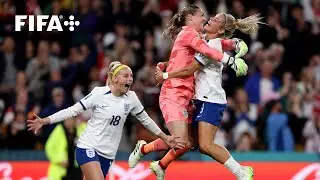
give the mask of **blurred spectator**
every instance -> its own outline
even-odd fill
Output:
[[[59,111],[68,107],[69,104],[65,101],[65,93],[63,89],[61,88],[54,88],[52,91],[52,102],[43,108],[40,113],[40,117],[46,117]],[[53,124],[42,128],[42,131],[43,129],[42,135],[44,139],[45,141],[51,132],[52,132],[53,128],[57,125]]]
[[[133,51],[131,47],[130,46],[129,42],[124,38],[119,38],[116,40],[115,47],[113,52],[112,59],[115,61],[119,61],[122,63],[127,64],[130,66],[135,66],[137,62],[137,60],[136,56]]]
[[[274,68],[272,62],[268,59],[264,59],[266,60],[261,60],[259,68],[260,72],[256,72],[256,73],[248,77],[248,79],[245,85],[245,89],[248,94],[250,94],[249,98],[249,102],[251,103],[258,104],[263,104],[269,100],[275,97],[277,97],[280,95],[276,92],[279,90],[280,86],[280,82],[277,78],[273,76]]]
[[[201,8],[203,10],[205,18],[206,17],[210,16],[209,15],[207,8],[202,0],[180,0],[179,4],[178,5],[179,11],[186,6],[192,4],[194,4]]]
[[[313,118],[308,121],[305,125],[303,131],[303,135],[306,141],[305,146],[305,151],[308,152],[312,152],[319,153],[320,151],[320,110],[315,108],[313,114]]]
[[[29,41],[26,41],[26,53],[25,51],[26,60],[25,64],[23,68],[24,69],[25,69],[28,62],[34,57],[35,53],[35,48],[33,42],[31,40],[27,40]]]
[[[38,101],[40,101],[42,97],[43,99],[44,94],[43,89],[45,80],[49,80],[49,78],[56,80],[60,80],[61,79],[59,63],[59,60],[55,58],[49,54],[49,43],[43,40],[39,42],[39,43],[36,57],[31,60],[28,64],[26,70],[27,77],[28,79],[29,85],[28,89],[33,95],[36,99]]]
[[[240,19],[245,17],[245,8],[243,4],[240,0],[235,0],[233,1],[232,2],[232,12],[231,12],[234,16],[234,17],[238,19],[240,18]]]
[[[10,104],[10,99],[8,99],[8,95],[13,92],[14,88],[15,90],[16,74],[19,69],[18,70],[19,65],[19,61],[16,57],[15,51],[15,42],[13,38],[12,36],[5,37],[3,43],[1,47],[0,58],[0,97],[6,100],[6,104]]]
[[[264,47],[268,47],[274,42],[283,42],[289,36],[289,32],[287,28],[285,28],[281,22],[281,17],[279,12],[273,8],[270,8],[268,12],[268,14],[266,18],[266,23],[269,25],[264,27],[259,31],[258,40],[264,44]]]
[[[7,127],[5,137],[6,137],[4,145],[5,148],[12,149],[32,149],[35,147],[36,139],[32,132],[28,131],[27,128],[26,115],[24,112],[20,111],[16,111],[15,113],[14,111],[14,119],[12,122],[11,121]]]
[[[39,5],[38,4],[37,0],[26,0],[26,14],[29,15],[41,15],[42,13]]]
[[[246,132],[242,133],[240,137],[236,147],[236,151],[243,152],[248,152],[252,150],[253,148],[253,142],[254,142],[252,137],[250,133]]]
[[[76,26],[74,33],[72,35],[72,41],[73,45],[77,45],[85,43],[93,43],[94,41],[94,33],[96,32],[97,24],[97,17],[96,12],[95,12],[91,9],[90,2],[89,0],[79,0],[77,9],[75,13],[75,17],[79,22],[80,20],[80,24],[77,28]]]
[[[143,101],[146,107],[153,107],[158,101],[158,97],[160,92],[158,87],[156,87],[157,83],[155,78],[154,77],[154,70],[156,67],[153,54],[151,51],[147,51],[146,53],[145,51],[145,63],[143,67],[137,72],[137,78],[136,76],[137,83],[136,90],[140,91],[143,93],[143,97],[141,98]]]
[[[268,150],[271,151],[293,151],[294,149],[294,138],[292,134],[292,132],[289,126],[288,125],[288,118],[287,114],[283,113],[282,110],[282,106],[279,100],[272,100],[270,103],[271,111],[267,118],[266,126],[267,132],[266,137],[267,135]]]
[[[56,126],[52,133],[51,133],[45,146],[45,150],[48,160],[49,158],[50,163],[48,171],[48,178],[54,180],[67,180],[71,179],[78,180],[82,179],[81,175],[81,171],[76,162],[75,158],[75,154],[76,142],[79,136],[78,130],[76,124],[75,118],[65,120],[63,123]]]
[[[235,95],[235,103],[233,106],[233,108],[235,112],[235,123],[233,131],[233,142],[237,145],[240,140],[241,135],[246,132],[249,133],[252,138],[253,142],[256,136],[255,127],[255,121],[257,117],[257,113],[258,111],[256,105],[252,104],[249,104],[248,99],[247,93],[242,89],[237,89]]]

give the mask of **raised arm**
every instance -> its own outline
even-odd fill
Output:
[[[59,111],[47,117],[43,118],[41,118],[36,115],[36,119],[34,120],[27,120],[28,124],[28,130],[35,131],[35,134],[37,134],[38,130],[42,128],[43,125],[51,124],[63,121],[70,118],[74,117],[78,115],[84,111],[93,107],[95,99],[95,89],[92,90],[92,92],[82,99],[77,103],[70,107]]]
[[[236,44],[237,42],[233,39],[223,39],[225,40],[221,40],[222,49],[225,51],[236,50]]]
[[[221,61],[226,64],[227,64],[230,58],[231,58],[228,54],[224,53],[221,52],[216,49],[209,47],[206,42],[204,42],[196,32],[192,31],[185,33],[183,39],[184,37],[186,45],[191,47],[197,51],[205,56],[209,57],[209,59],[211,59]]]
[[[37,134],[38,130],[42,128],[43,125],[46,125],[55,123],[60,122],[65,120],[76,116],[82,112],[85,111],[79,101],[78,103],[70,107],[57,112],[47,117],[43,118],[41,118],[36,115],[36,119],[34,120],[27,120],[28,124],[28,130],[35,131],[35,134]]]
[[[50,124],[51,124],[63,121],[70,118],[75,117],[87,109],[83,108],[82,102],[81,101],[77,103],[70,107],[57,112],[51,115],[46,118],[44,118],[44,120],[48,119]]]
[[[235,58],[240,58],[247,54],[248,50],[248,46],[246,44],[243,40],[236,38],[231,39],[221,40],[222,49],[227,51],[234,50],[237,54],[236,53]]]

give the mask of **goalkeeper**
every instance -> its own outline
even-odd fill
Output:
[[[240,180],[248,180],[253,178],[253,168],[248,166],[242,166],[237,162],[233,158],[225,148],[213,142],[216,133],[220,126],[222,117],[227,103],[225,91],[222,87],[222,71],[224,65],[230,66],[235,71],[237,76],[243,76],[247,74],[248,67],[244,60],[240,58],[247,53],[248,49],[247,45],[241,39],[225,40],[223,39],[231,37],[235,30],[236,29],[248,34],[257,33],[261,18],[257,15],[250,16],[244,19],[236,20],[232,15],[221,13],[211,18],[204,27],[207,33],[205,38],[209,47],[217,49],[221,51],[225,50],[231,50],[235,49],[237,54],[234,59],[230,57],[228,62],[221,62],[213,60],[198,53],[194,56],[196,60],[189,66],[180,70],[162,73],[163,68],[159,68],[165,64],[159,64],[156,73],[157,79],[159,83],[168,78],[177,78],[187,76],[196,72],[195,77],[195,99],[194,103],[196,108],[193,117],[193,122],[198,132],[196,132],[199,138],[197,138],[201,153],[211,156],[213,158],[223,165]],[[233,47],[229,49],[226,49],[225,47]],[[144,155],[141,155],[139,159]]]

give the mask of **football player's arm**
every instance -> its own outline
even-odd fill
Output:
[[[183,38],[185,39],[186,45],[191,47],[197,51],[210,59],[217,60],[226,64],[228,63],[231,57],[226,53],[223,53],[219,51],[216,49],[210,47],[194,32],[189,32],[185,33]]]
[[[168,75],[168,78],[181,78],[192,75],[198,70],[200,69],[200,65],[197,61],[193,61],[193,63],[192,64],[188,66],[174,71],[168,72],[167,71]]]
[[[43,121],[43,125],[50,124],[52,124],[60,122],[70,118],[75,117],[81,113],[88,109],[90,109],[93,107],[94,99],[95,89],[93,89],[92,92],[78,102],[72,106],[65,109],[59,111],[47,117],[42,119]]]
[[[236,48],[236,41],[233,39],[223,39],[225,40],[221,40],[222,49],[225,51],[229,51],[237,49]]]
[[[164,135],[162,131],[159,127],[149,116],[146,112],[147,111],[143,110],[142,111],[134,115],[141,123],[143,126],[155,135],[159,137],[163,137],[163,135]]]
[[[144,127],[154,134],[158,136],[162,131],[159,127],[149,116],[145,111],[144,108],[135,92],[134,91],[133,98],[134,106],[131,111],[130,113],[134,116],[141,122]]]
[[[44,124],[52,124],[60,122],[70,118],[75,117],[84,111],[86,111],[85,110],[81,104],[81,101],[72,106],[57,112],[43,119],[44,120]]]
[[[235,57],[238,58],[242,57],[247,54],[248,50],[248,46],[246,44],[243,40],[236,38],[232,38],[234,39],[221,40],[222,49],[228,51],[233,50],[237,53]]]

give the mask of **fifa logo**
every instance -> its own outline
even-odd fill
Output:
[[[62,25],[60,21],[62,21],[64,17],[61,14],[60,16],[56,15],[48,16],[50,15],[36,15],[38,16],[30,15],[16,15],[15,18],[15,31],[21,31],[22,27],[24,27],[27,23],[28,25],[28,30],[31,31],[39,31],[37,32],[45,31],[49,31],[47,32],[54,31],[63,31]],[[63,20],[63,25],[69,27],[69,31],[74,31],[75,26],[79,26],[81,22],[75,20],[73,15],[69,15],[68,20]],[[42,28],[45,27],[47,28]]]

